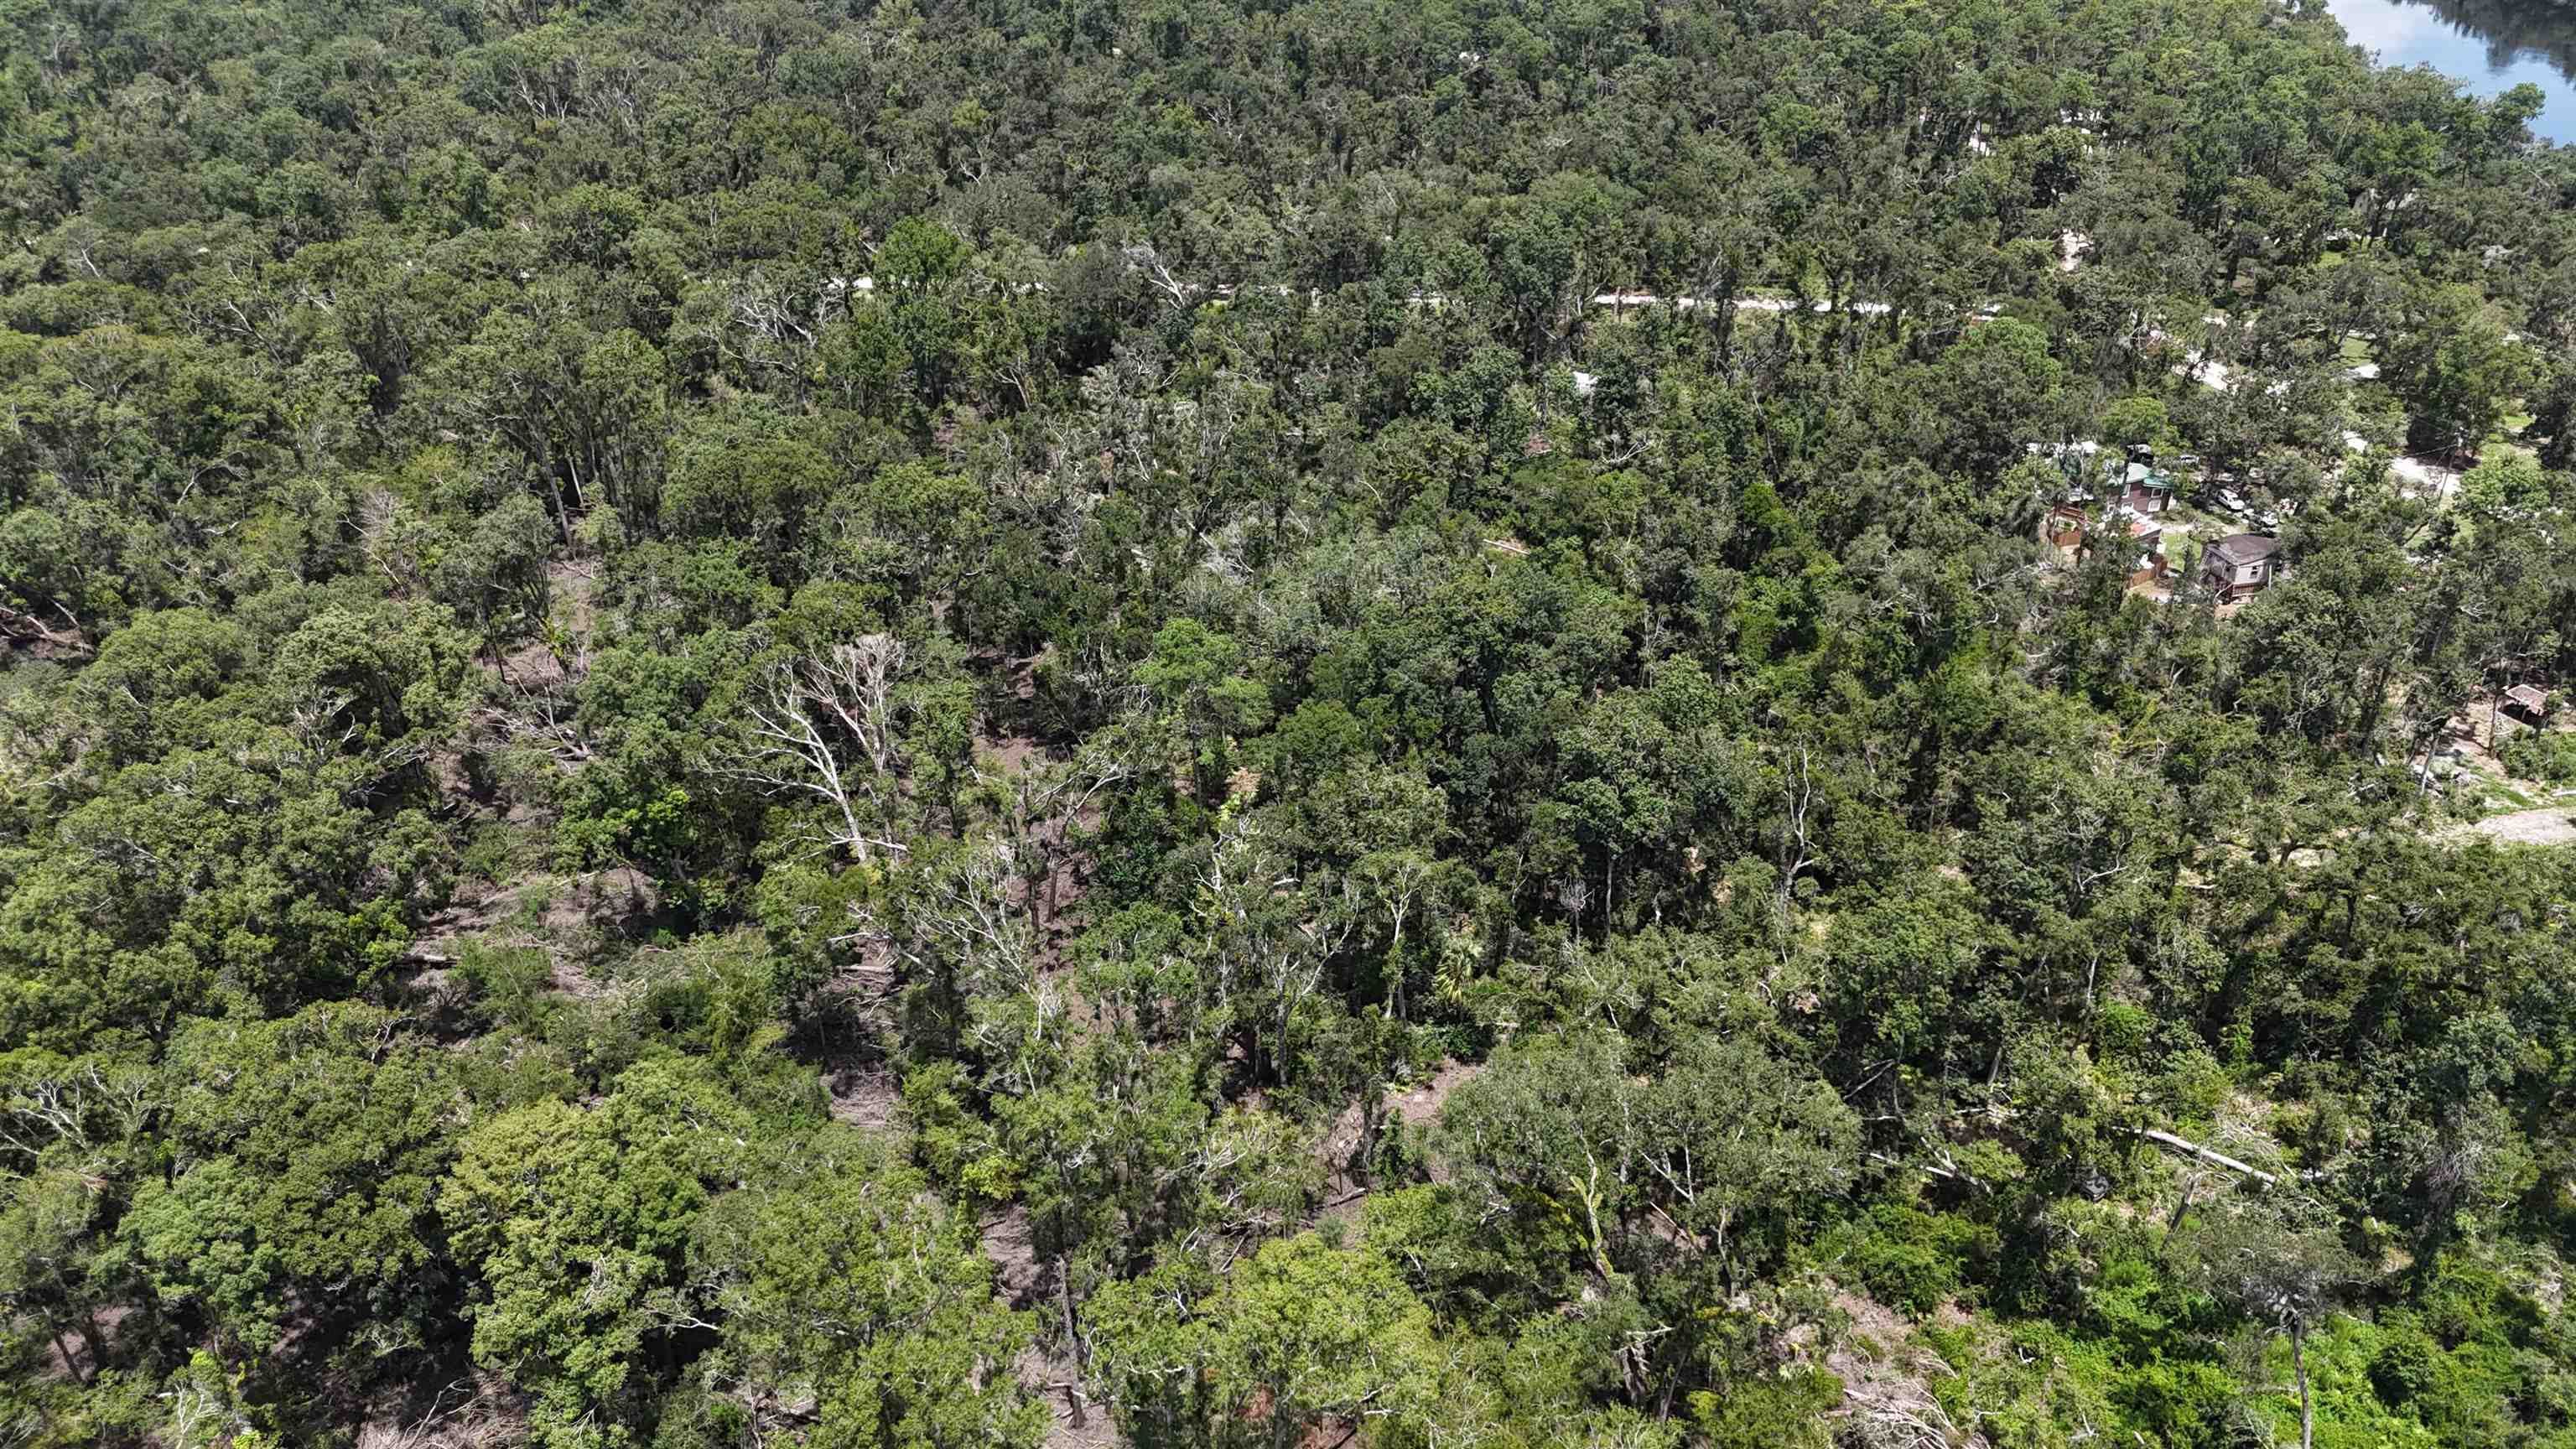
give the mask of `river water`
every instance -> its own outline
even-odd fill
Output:
[[[2490,97],[2525,81],[2539,87],[2547,97],[2543,111],[2530,123],[2536,136],[2576,145],[2576,0],[2327,0],[2327,7],[2357,46],[2376,53],[2382,64],[2397,66],[2427,65],[2463,82],[2471,92]]]

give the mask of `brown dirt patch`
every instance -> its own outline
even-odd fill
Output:
[[[835,1120],[874,1130],[886,1129],[892,1126],[901,1103],[900,1089],[889,1071],[883,1068],[852,1067],[825,1073],[822,1081],[829,1098],[828,1111]]]
[[[1435,1118],[1448,1098],[1459,1087],[1485,1070],[1482,1063],[1463,1063],[1446,1059],[1432,1076],[1395,1095],[1390,1099],[1389,1108],[1393,1115],[1409,1125],[1420,1125]]]
[[[42,1329],[35,1330],[41,1344],[37,1371],[41,1377],[58,1381],[81,1382],[83,1374],[94,1375],[103,1367],[102,1359],[111,1353],[120,1325],[135,1312],[130,1306],[108,1305],[97,1309],[91,1317],[103,1342],[91,1342],[81,1330],[69,1331],[59,1338]]]
[[[1837,1412],[1848,1427],[1837,1441],[1885,1449],[1987,1449],[1988,1440],[1953,1423],[1930,1389],[1932,1382],[1955,1375],[1955,1369],[1935,1353],[1913,1342],[1913,1329],[1894,1309],[1848,1291],[1836,1293],[1834,1305],[1851,1323],[1824,1356],[1824,1365],[1845,1384],[1844,1404]]]
[[[1373,1185],[1361,1182],[1362,1115],[1356,1104],[1339,1113],[1316,1144],[1315,1156],[1324,1173],[1324,1199],[1312,1220],[1355,1222]],[[1388,1096],[1383,1107],[1381,1133],[1401,1127],[1421,1128],[1435,1119],[1451,1092],[1483,1070],[1482,1064],[1461,1063],[1450,1058],[1431,1076]],[[1435,1180],[1443,1176],[1435,1163],[1433,1173]]]
[[[1033,1225],[1024,1204],[1013,1203],[982,1224],[979,1235],[984,1252],[996,1265],[996,1285],[1001,1297],[1014,1308],[1027,1308],[1035,1304],[1038,1294],[1049,1286],[1046,1266],[1039,1261],[1034,1244]]]
[[[425,918],[402,958],[403,964],[420,967],[442,967],[454,963],[465,940],[493,930],[513,914],[517,897],[527,888],[519,886],[457,901]]]
[[[597,565],[558,557],[548,563],[546,570],[550,595],[550,612],[567,632],[586,638],[596,626]]]
[[[575,879],[573,885],[546,914],[545,923],[550,932],[571,933],[586,927],[629,932],[660,910],[658,885],[648,874],[632,867],[609,867]]]
[[[975,742],[978,753],[991,759],[997,773],[1007,776],[1025,773],[1029,760],[1044,756],[1045,746],[1040,740],[1024,735],[1009,736],[979,736]]]
[[[1053,1418],[1044,1442],[1048,1449],[1114,1449],[1121,1441],[1110,1415],[1103,1406],[1084,1398],[1080,1411],[1083,1422],[1078,1426],[1074,1423],[1080,1378],[1070,1361],[1033,1347],[1023,1352],[1013,1367],[1022,1384],[1047,1402]]]
[[[569,672],[552,647],[544,641],[532,641],[502,658],[497,671],[503,682],[520,690],[532,692],[560,690],[569,683]]]
[[[358,1429],[356,1449],[498,1449],[527,1442],[526,1399],[497,1374],[479,1372],[426,1392],[417,1403],[386,1406]]]

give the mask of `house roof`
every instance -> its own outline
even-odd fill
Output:
[[[2547,694],[2538,687],[2526,684],[2513,686],[2504,692],[2508,701],[2534,713],[2544,712],[2547,704]]]
[[[2158,536],[2165,526],[2163,522],[2133,509],[2124,504],[2113,504],[2104,514],[2105,520],[2121,525],[2132,539]],[[2052,505],[2049,516],[2053,520],[2064,520],[2080,526],[2090,521],[2089,498],[2075,498]]]
[[[2278,539],[2269,536],[2249,533],[2242,533],[2227,537],[2212,545],[2207,556],[2212,560],[2223,562],[2231,566],[2240,566],[2269,558],[2278,552]]]

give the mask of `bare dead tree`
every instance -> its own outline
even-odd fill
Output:
[[[1778,854],[1779,876],[1775,899],[1777,944],[1784,966],[1789,958],[1795,888],[1801,875],[1818,863],[1812,851],[1810,815],[1814,802],[1814,786],[1808,746],[1800,743],[1794,753],[1794,777],[1784,779],[1785,799]]]
[[[871,634],[822,654],[783,664],[768,677],[763,694],[747,706],[748,728],[741,750],[731,759],[713,763],[716,772],[754,784],[772,795],[802,794],[823,801],[839,817],[827,843],[864,862],[875,853],[902,854],[907,848],[886,829],[899,785],[898,711],[895,695],[907,656],[903,644],[887,634]],[[855,745],[860,759],[844,762],[845,746]]]
[[[913,978],[930,983],[942,1014],[964,1035],[969,1000],[1031,995],[1035,1030],[1045,1032],[1064,1016],[1064,1003],[1034,973],[1029,925],[1014,900],[1017,873],[1014,845],[1006,839],[973,840],[935,859],[911,878],[898,906],[897,951]]]
[[[107,1071],[94,1064],[56,1076],[40,1077],[26,1083],[0,1107],[0,1151],[20,1154],[31,1167],[50,1146],[66,1145],[93,1163],[102,1153],[137,1136],[163,1103],[148,1074],[131,1070]]]
[[[57,609],[72,626],[67,630],[56,630],[34,615],[0,607],[0,637],[23,641],[39,642],[59,651],[84,657],[97,652],[68,609],[57,604]]]
[[[1124,260],[1157,290],[1170,298],[1174,306],[1186,308],[1203,289],[1199,285],[1183,281],[1174,276],[1155,249],[1149,245],[1130,245],[1123,250]]]

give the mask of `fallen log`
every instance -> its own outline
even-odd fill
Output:
[[[52,628],[34,616],[0,606],[0,637],[27,643],[39,643],[64,652],[87,656],[96,654],[95,646],[78,630],[65,631]]]
[[[2154,1129],[2139,1129],[2139,1135],[2156,1144],[2179,1152],[2203,1162],[2226,1169],[2255,1180],[2267,1186],[2278,1185],[2279,1177],[2240,1160],[2167,1132]]]

